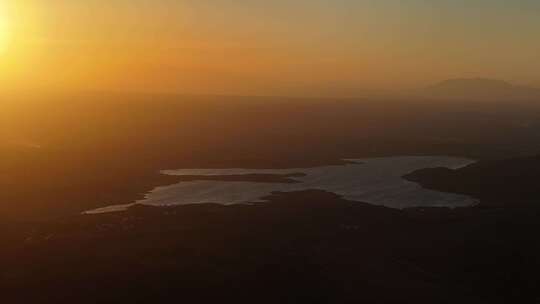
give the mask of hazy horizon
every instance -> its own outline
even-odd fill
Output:
[[[5,1],[0,6],[0,88],[156,92],[188,94],[298,96],[349,96],[368,91],[405,90],[428,86],[446,79],[479,77],[505,80],[520,85],[540,86],[539,64],[536,60],[540,47],[535,31],[540,25],[540,2],[526,0],[509,2],[497,0],[451,1],[446,0],[376,1],[327,0],[307,1],[199,1],[141,0],[104,2],[75,0],[63,1],[29,0],[25,1]]]

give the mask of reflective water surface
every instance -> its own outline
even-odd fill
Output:
[[[471,164],[472,160],[461,158],[434,156],[406,156],[402,157],[394,157],[359,159],[351,159],[352,164],[309,168],[275,169],[191,169],[163,170],[163,174],[182,176],[217,176],[259,174],[284,174],[303,173],[289,178],[297,182],[291,183],[236,181],[205,180],[181,182],[174,185],[159,187],[148,193],[144,199],[132,204],[111,206],[90,211],[86,213],[100,213],[122,211],[135,204],[140,204],[156,206],[165,206],[204,203],[217,203],[226,205],[253,202],[262,202],[263,198],[276,191],[288,192],[312,189],[329,191],[342,196],[346,199],[395,208],[420,207],[456,207],[469,206],[477,203],[474,199],[463,195],[439,192],[425,189],[417,184],[404,180],[402,176],[419,169],[435,167],[459,168]]]

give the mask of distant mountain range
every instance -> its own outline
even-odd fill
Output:
[[[510,98],[525,99],[533,99],[540,98],[540,88],[531,87],[527,86],[515,85],[505,81],[492,79],[480,78],[464,78],[460,79],[452,79],[446,80],[431,86],[423,90],[423,94],[431,97],[450,98],[457,98],[464,99],[468,98],[495,99],[506,99]]]

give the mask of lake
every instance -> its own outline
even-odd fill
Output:
[[[462,207],[474,205],[477,201],[470,197],[458,194],[441,192],[425,189],[419,185],[401,178],[406,174],[425,168],[444,167],[454,169],[466,166],[474,162],[470,159],[439,156],[402,156],[394,157],[355,159],[348,159],[349,164],[306,168],[276,169],[181,169],[160,171],[164,174],[182,177],[189,176],[191,180],[167,186],[158,187],[146,195],[144,199],[131,204],[114,205],[86,212],[88,214],[93,214],[122,211],[136,204],[155,206],[166,206],[207,203],[217,203],[227,205],[254,202],[263,202],[265,197],[274,192],[289,192],[307,190],[323,190],[337,194],[346,199],[400,209],[412,207]],[[281,175],[296,174],[286,177],[290,182],[235,180],[219,180],[221,177],[251,175]],[[196,180],[198,175],[203,180]]]

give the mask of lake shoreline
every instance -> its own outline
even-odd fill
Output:
[[[368,201],[376,205],[384,205],[395,208],[418,207],[422,206],[441,207],[473,205],[473,203],[458,203],[458,200],[469,200],[450,193],[442,193],[425,190],[404,182],[403,176],[420,168],[444,166],[456,169],[474,163],[470,159],[435,156],[398,156],[396,157],[385,157],[354,159],[343,159],[341,164],[316,167],[280,169],[194,169],[164,170],[160,171],[163,175],[178,178],[176,184],[160,186],[145,194],[143,199],[127,204],[111,205],[86,211],[85,214],[90,214],[122,211],[136,204],[164,206],[214,202],[226,205],[251,202],[277,191],[323,190],[335,193],[351,200]],[[446,203],[443,194],[453,201]],[[420,195],[423,190],[425,198]],[[384,188],[384,193],[379,192]]]

